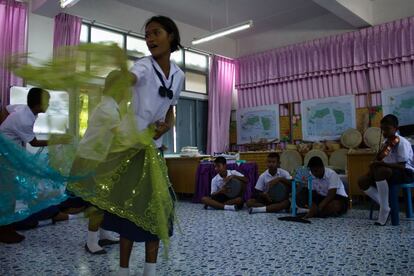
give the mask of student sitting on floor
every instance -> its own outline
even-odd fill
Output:
[[[204,197],[200,200],[205,204],[205,209],[212,207],[216,209],[220,209],[224,210],[235,211],[242,208],[244,203],[242,196],[246,186],[248,179],[244,175],[239,172],[235,170],[227,170],[226,159],[220,156],[215,159],[214,163],[217,174],[211,181],[211,197]],[[225,194],[230,190],[226,184],[230,182],[231,179],[236,179],[240,181],[242,185],[242,188],[240,192],[236,197],[232,198],[229,197]]]
[[[348,197],[346,193],[345,188],[337,173],[333,170],[324,166],[323,162],[320,157],[314,156],[309,160],[308,165],[311,172],[312,182],[312,205],[309,211],[304,218],[319,217],[339,216],[347,212],[348,205]],[[304,202],[308,202],[308,189],[305,188],[298,192],[297,201],[298,206],[303,208],[308,207]]]
[[[256,213],[268,212],[268,213],[281,211],[289,208],[290,202],[288,198],[291,184],[289,179],[291,178],[289,172],[280,168],[280,157],[278,153],[270,153],[267,157],[267,165],[268,169],[264,173],[260,175],[255,187],[255,198],[248,200],[246,204],[249,208],[249,214]],[[272,199],[268,192],[274,185],[283,185],[286,186],[279,191],[284,194],[277,196],[281,199],[276,201]]]

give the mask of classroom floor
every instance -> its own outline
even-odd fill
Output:
[[[312,225],[281,221],[276,218],[285,214],[257,214],[249,215],[246,209],[239,212],[204,210],[201,205],[187,202],[180,202],[177,209],[180,220],[181,234],[176,226],[172,241],[168,260],[160,258],[157,267],[158,275],[388,275],[414,275],[414,221],[402,220],[400,226],[375,227],[368,219],[368,211],[353,209],[344,217],[328,219],[312,219]],[[86,219],[79,218],[54,225],[46,225],[24,232],[26,240],[16,245],[0,244],[0,275],[107,275],[118,268],[118,245],[107,246],[107,255],[93,256],[84,251]],[[131,259],[131,275],[141,275],[143,268],[144,252],[142,244],[135,244]]]

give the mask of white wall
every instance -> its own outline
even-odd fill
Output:
[[[296,24],[290,25],[282,29],[275,31],[271,31],[246,38],[238,40],[237,47],[238,56],[242,56],[285,46],[298,43],[298,36],[303,41],[312,40],[317,38],[326,37],[331,35],[355,30],[350,28],[346,29],[343,28],[344,24],[335,16],[331,14],[327,14],[313,19],[300,22]]]
[[[53,38],[54,24],[54,20],[51,18],[30,13],[28,20],[28,51],[31,55],[32,59],[28,62],[35,64],[36,63],[34,59],[43,60],[47,59],[52,56],[53,52]]]
[[[414,0],[372,0],[373,6],[373,16],[374,14],[373,23],[374,25],[392,21],[398,18],[403,18],[408,17],[414,15]]]
[[[369,0],[337,0],[339,3],[348,9],[353,13],[365,20],[369,23],[372,24],[374,20],[374,16],[373,9],[374,4],[373,1]]]

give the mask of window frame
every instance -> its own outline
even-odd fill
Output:
[[[206,76],[206,93],[195,91],[188,90],[186,86],[185,81],[184,84],[183,91],[189,93],[198,95],[202,95],[208,97],[209,91],[209,79],[210,59],[210,55],[202,51],[197,50],[192,48],[188,48],[184,47],[181,52],[182,58],[182,64],[177,64],[185,74],[187,72]],[[132,60],[132,61],[140,59],[132,55],[128,55],[128,41],[127,36],[145,41],[145,36],[137,34],[130,31],[126,32],[115,28],[111,28],[100,24],[96,24],[93,22],[88,22],[84,21],[81,23],[87,27],[87,39],[86,43],[91,43],[92,27],[105,30],[111,32],[119,34],[123,36],[123,48],[127,55],[128,60]],[[205,70],[199,70],[186,66],[186,52],[204,55],[206,59],[206,66]],[[86,69],[87,70],[89,69],[89,65],[87,62]],[[194,98],[199,98],[198,96]]]

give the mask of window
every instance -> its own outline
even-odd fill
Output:
[[[195,70],[203,72],[207,72],[208,66],[208,56],[204,54],[201,54],[189,51],[185,51],[185,66],[186,68]]]
[[[185,90],[188,91],[198,92],[200,93],[207,94],[207,76],[203,74],[195,73],[187,71],[185,74]]]
[[[130,36],[127,36],[127,52],[128,56],[139,58],[141,57],[150,55],[150,52],[147,47],[145,40]]]
[[[124,37],[122,34],[104,29],[99,28],[91,26],[91,37],[90,41],[93,43],[106,42],[115,43],[119,45],[119,47],[124,48]]]
[[[171,60],[173,60],[177,65],[182,66],[183,64],[183,50],[179,50],[174,52],[171,54]]]
[[[89,29],[87,25],[83,24],[82,24],[81,28],[80,41],[82,43],[87,43],[89,40],[89,32],[88,34],[89,30]]]

